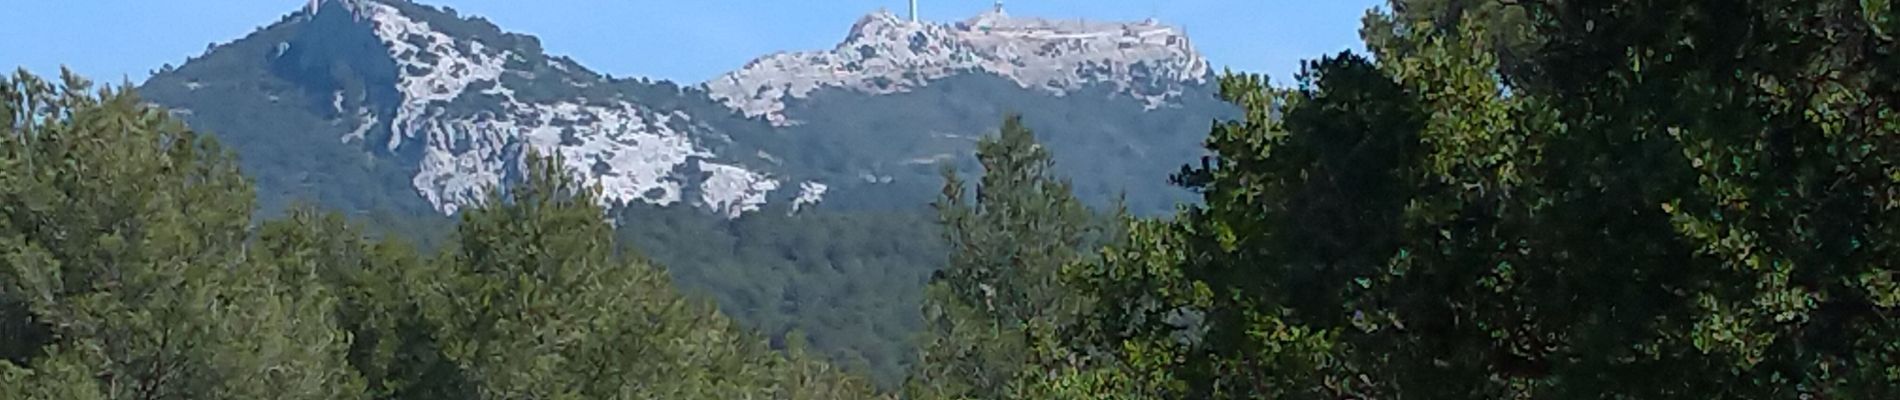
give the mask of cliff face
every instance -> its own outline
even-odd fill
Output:
[[[1204,84],[1209,77],[1209,66],[1180,29],[1149,21],[1130,23],[1067,21],[1012,17],[1000,12],[989,12],[955,24],[938,24],[906,21],[886,11],[868,15],[855,24],[844,41],[831,51],[772,54],[750,62],[743,68],[704,83],[711,96],[747,116],[766,118],[779,125],[795,124],[798,118],[784,114],[787,100],[805,99],[820,89],[839,88],[872,94],[907,92],[953,75],[976,72],[1003,76],[1022,87],[1060,96],[1090,84],[1106,84],[1151,108],[1163,107],[1182,94],[1184,86]]]
[[[326,0],[269,28],[283,35],[258,34],[211,51],[208,60],[239,48],[261,46],[245,41],[269,41],[260,45],[273,49],[263,58],[274,78],[292,86],[264,95],[278,102],[287,97],[316,97],[319,115],[337,127],[335,141],[399,160],[413,174],[409,180],[415,194],[438,212],[449,213],[484,200],[487,190],[507,186],[529,152],[560,156],[575,175],[600,188],[603,203],[641,202],[664,205],[686,201],[729,216],[758,208],[767,193],[786,185],[764,172],[721,161],[698,138],[714,134],[679,110],[657,110],[638,103],[611,81],[567,59],[545,56],[534,38],[505,32],[481,19],[463,19],[450,11],[393,0]],[[154,78],[152,85],[177,84],[190,89],[207,85],[247,86],[227,76],[200,76],[190,63],[170,77]],[[215,113],[221,110],[197,109],[194,114]]]
[[[404,100],[393,115],[387,116],[395,133],[386,146],[393,151],[407,144],[421,147],[423,153],[413,182],[419,194],[446,214],[480,199],[486,189],[499,186],[527,149],[561,157],[576,174],[601,188],[603,201],[671,204],[681,201],[688,180],[674,174],[687,165],[712,175],[700,186],[700,204],[732,216],[763,203],[764,193],[779,189],[781,183],[757,171],[708,161],[714,155],[686,132],[704,128],[683,112],[658,112],[619,96],[531,98],[517,95],[517,88],[526,85],[552,84],[585,87],[610,84],[606,80],[576,64],[525,53],[539,50],[496,47],[475,39],[447,34],[389,4],[358,0],[355,12],[372,27],[402,71],[397,86]],[[554,82],[542,82],[536,75],[544,71],[563,76]],[[454,102],[475,102],[465,113],[449,109]]]

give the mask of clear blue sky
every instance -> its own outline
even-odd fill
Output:
[[[538,35],[550,53],[568,55],[596,70],[622,77],[641,76],[696,83],[737,67],[756,56],[778,51],[831,48],[859,17],[882,6],[903,14],[907,2],[898,0],[422,0],[428,4],[451,6],[465,15],[483,15],[508,30]],[[0,29],[0,68],[24,67],[47,76],[64,64],[97,80],[115,82],[125,77],[137,82],[164,63],[178,63],[203,51],[208,43],[234,40],[301,7],[307,0],[12,0]],[[1360,46],[1356,30],[1366,9],[1383,4],[1383,0],[1017,0],[1007,3],[1012,15],[1103,20],[1138,20],[1150,17],[1186,28],[1190,36],[1216,66],[1269,74],[1280,83],[1298,69],[1298,61]],[[990,0],[921,0],[924,18],[937,21],[961,20],[990,7]]]

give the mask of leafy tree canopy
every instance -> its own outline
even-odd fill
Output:
[[[1247,119],[1216,124],[1207,144],[1217,155],[1178,177],[1206,200],[1171,221],[1135,221],[1124,244],[1067,271],[1081,294],[1103,300],[1078,322],[1086,334],[1059,344],[1066,349],[1100,350],[1096,368],[1058,376],[1044,386],[1152,398],[1648,398],[1889,397],[1900,382],[1894,272],[1900,144],[1896,144],[1894,18],[1885,1],[1404,2],[1368,19],[1366,38],[1378,62],[1348,54],[1313,61],[1295,89],[1277,91],[1255,76],[1224,77],[1224,96],[1247,110]]]
[[[661,269],[622,256],[592,190],[556,167],[559,160],[532,158],[524,182],[466,214],[438,256],[426,257],[398,241],[372,238],[353,229],[339,216],[294,208],[286,218],[253,225],[252,191],[227,152],[124,90],[99,89],[70,73],[55,85],[23,72],[0,82],[0,185],[0,362],[0,398],[101,399],[797,398],[849,399],[874,397],[870,384],[812,359],[797,345],[781,353],[704,304],[677,295]]]

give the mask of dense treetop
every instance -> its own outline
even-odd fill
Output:
[[[1097,300],[1078,322],[1085,335],[1063,335],[1054,350],[1092,355],[1098,367],[1050,379],[1048,385],[1087,397],[1210,398],[1648,398],[1889,397],[1900,382],[1894,275],[1900,144],[1895,142],[1893,13],[1884,1],[1624,2],[1417,2],[1395,3],[1396,13],[1371,15],[1365,32],[1377,61],[1348,53],[1315,61],[1292,90],[1273,89],[1257,76],[1223,78],[1224,94],[1247,110],[1247,119],[1216,124],[1207,144],[1217,155],[1177,177],[1206,200],[1169,221],[1134,221],[1124,243],[1067,270],[1079,293]]]
[[[208,398],[870,398],[871,386],[804,356],[795,343],[790,354],[776,351],[708,306],[677,295],[662,270],[622,256],[590,188],[582,187],[551,160],[536,157],[523,184],[491,197],[484,207],[465,213],[439,256],[426,256],[398,242],[371,240],[333,216],[295,210],[285,219],[253,225],[251,189],[225,151],[124,90],[100,89],[70,74],[58,85],[21,73],[0,83],[0,111],[7,131],[0,138],[0,262],[0,344],[0,397],[142,399]]]

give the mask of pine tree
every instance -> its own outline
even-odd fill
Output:
[[[926,293],[926,321],[928,325],[921,363],[909,388],[915,398],[1000,398],[1017,389],[1016,377],[1034,362],[1032,330],[1060,327],[1081,303],[1059,281],[1061,267],[1078,259],[1093,226],[1090,211],[1075,198],[1067,182],[1055,177],[1050,152],[1035,141],[1033,132],[1024,125],[1020,116],[1006,117],[997,136],[979,142],[977,156],[985,171],[971,197],[962,179],[946,169],[943,195],[936,205],[952,253],[948,264],[932,281]]]
[[[61,85],[51,85],[23,72],[0,83],[6,130],[0,141],[0,266],[0,304],[24,305],[25,314],[8,313],[6,333],[24,332],[21,348],[14,349],[1,393],[25,394],[25,398],[169,399],[174,398],[348,398],[360,395],[359,382],[341,360],[347,340],[328,319],[336,302],[294,262],[246,258],[252,194],[227,153],[127,91],[105,88],[93,93],[90,83],[67,72]]]
[[[297,206],[283,219],[265,223],[257,236],[255,253],[262,257],[293,260],[309,265],[308,271],[339,299],[335,314],[338,326],[352,337],[348,353],[349,364],[365,381],[368,395],[381,399],[454,399],[474,397],[473,386],[455,363],[447,360],[435,338],[436,327],[423,317],[418,294],[438,275],[414,248],[397,239],[373,240],[347,223],[342,216]]]
[[[1254,76],[1224,76],[1223,94],[1247,110],[1246,119],[1217,124],[1208,143],[1215,157],[1180,177],[1206,201],[1172,220],[1134,223],[1126,244],[1073,271],[1078,291],[1103,300],[1082,319],[1089,328],[1071,347],[1109,349],[1125,371],[1102,386],[1159,398],[1886,398],[1900,383],[1900,347],[1893,346],[1897,298],[1893,283],[1900,168],[1896,168],[1894,38],[1895,17],[1885,2],[1546,2],[1486,3],[1407,1],[1452,6],[1421,14],[1374,15],[1365,33],[1378,63],[1351,55],[1319,60],[1294,90],[1272,90]]]
[[[872,399],[871,385],[811,359],[797,348],[782,354],[706,305],[678,295],[660,268],[622,258],[592,191],[567,174],[559,161],[530,156],[525,181],[464,214],[449,250],[430,260],[400,242],[373,240],[335,216],[301,208],[254,231],[251,190],[227,152],[127,92],[104,88],[93,94],[88,83],[70,74],[57,86],[23,73],[0,82],[0,112],[6,117],[0,147],[0,338],[0,398],[117,399],[250,399],[701,398]]]
[[[423,295],[424,313],[437,326],[436,335],[447,356],[467,372],[483,398],[806,398],[821,394],[833,398],[870,398],[869,384],[829,372],[799,359],[788,360],[708,306],[674,293],[665,274],[651,265],[617,258],[610,230],[593,190],[568,174],[558,159],[529,155],[524,181],[492,196],[484,205],[464,212],[455,236],[455,247],[438,260],[441,283],[431,284]]]

